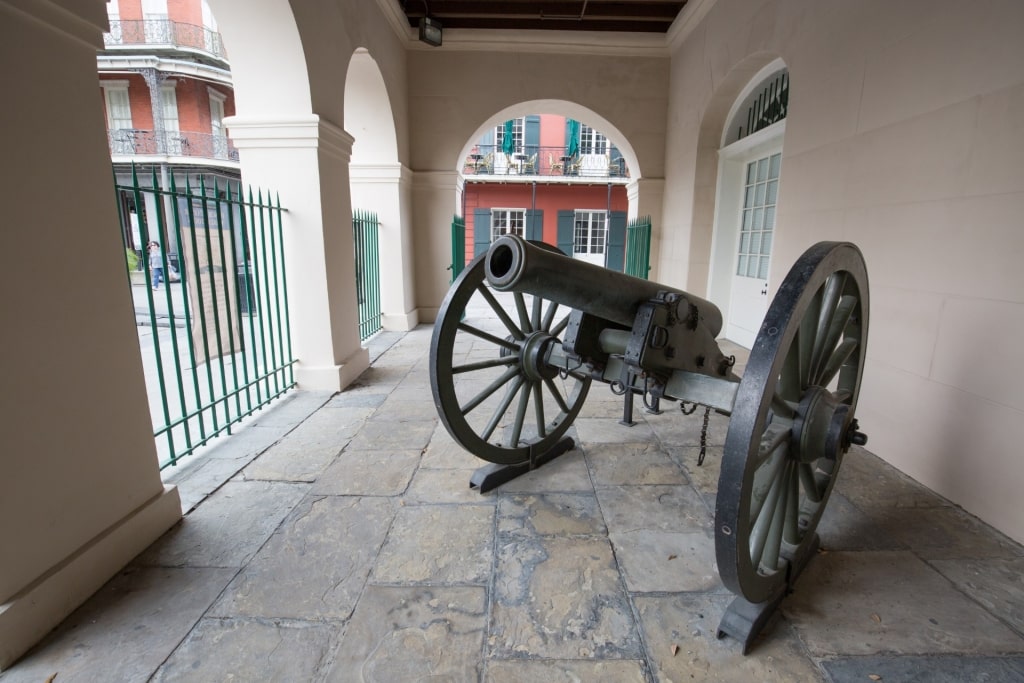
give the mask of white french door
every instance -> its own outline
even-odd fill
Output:
[[[577,210],[575,215],[574,232],[573,258],[604,267],[606,258],[607,230],[607,212],[603,210]]]
[[[735,256],[726,333],[728,338],[748,348],[752,347],[768,307],[768,278],[774,231],[781,160],[781,149],[749,160],[745,164],[739,223],[739,238]]]

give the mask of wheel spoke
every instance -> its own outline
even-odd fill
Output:
[[[792,463],[788,462],[782,477],[781,494],[777,500],[771,515],[771,525],[766,539],[763,553],[759,563],[769,569],[778,570],[779,552],[781,548],[786,512],[791,490],[790,482],[793,475]]]
[[[790,348],[785,358],[778,383],[777,394],[784,400],[795,404],[799,402],[803,389],[801,373],[800,346],[799,339]],[[797,335],[802,334],[798,329]],[[775,402],[773,398],[773,408]]]
[[[529,333],[533,331],[531,327],[529,317],[527,311],[523,294],[517,291],[514,294],[514,299],[517,311],[520,321],[520,327],[525,333]]]
[[[513,386],[509,388],[498,407],[485,427],[480,434],[480,438],[484,441],[488,441],[508,409],[513,399],[524,383],[524,379],[521,375],[515,378],[515,382]]]
[[[755,462],[755,467],[760,467],[762,463],[768,459],[780,446],[788,442],[790,434],[790,430],[789,426],[783,426],[771,425],[765,432],[762,437],[757,458]]]
[[[544,381],[549,391],[558,405],[560,410],[565,413],[568,413],[570,409],[557,387],[552,379],[545,379]]]
[[[816,359],[816,363],[812,372],[812,383],[824,387],[827,383],[820,380],[821,369],[831,355],[847,327],[857,303],[857,298],[853,296],[843,296],[840,300],[833,315],[823,342],[821,354]]]
[[[539,296],[534,295],[533,299],[532,316],[531,322],[533,330],[542,330],[541,321],[543,301]]]
[[[819,365],[821,357],[828,349],[825,342],[839,301],[846,283],[846,273],[837,272],[831,274],[825,282],[821,297],[821,305],[818,312],[815,339],[815,344],[812,355],[812,371]]]
[[[785,517],[783,531],[783,540],[787,543],[794,545],[800,544],[800,532],[798,523],[799,517],[799,478],[795,471],[800,466],[795,464],[791,469],[791,473],[789,479],[789,486],[787,500],[785,508]]]
[[[542,330],[550,330],[555,315],[558,309],[559,305],[556,301],[551,301],[545,314],[541,327]]]
[[[821,493],[812,468],[810,464],[804,463],[800,463],[799,470],[800,480],[806,493],[807,499],[814,503],[821,502]]]
[[[758,512],[750,537],[750,554],[753,565],[756,567],[765,553],[766,545],[776,514],[780,498],[784,495],[784,480],[789,469],[787,466],[781,468],[779,472],[773,477],[771,485],[763,504]],[[781,464],[788,465],[788,461],[782,459]]]
[[[813,350],[815,345],[817,325],[821,310],[821,293],[819,290],[812,298],[797,331],[797,340],[799,359],[799,379],[801,392],[810,385],[810,375],[813,357]]]
[[[545,437],[547,433],[544,413],[543,400],[543,385],[539,382],[535,382],[533,387],[535,410],[535,414],[537,426],[537,435],[541,438]]]
[[[452,367],[452,374],[458,374],[496,367],[514,364],[519,362],[518,356],[514,355],[501,357]]]
[[[775,458],[767,463],[755,473],[751,494],[751,506],[749,514],[750,525],[756,525],[776,483],[780,472],[787,460],[783,451],[776,451]]]
[[[567,315],[559,321],[554,327],[550,329],[548,333],[552,336],[556,337],[560,335],[562,331],[566,328],[569,322],[570,316],[571,315]]]
[[[466,332],[481,339],[513,351],[518,351],[518,347],[514,342],[500,338],[461,321],[457,326],[458,330]]]
[[[773,396],[771,402],[771,408],[777,418],[781,418],[790,422],[796,415],[796,400],[788,401],[783,397],[781,387]]]
[[[466,404],[460,407],[460,412],[464,416],[473,410],[500,388],[515,377],[520,374],[520,368],[516,366],[507,369],[500,377],[495,380]]]
[[[524,340],[525,336],[522,330],[518,327],[493,295],[489,288],[481,284],[477,289],[514,338],[518,340]]]
[[[519,445],[530,396],[530,390],[528,386],[520,393],[519,401],[516,412],[514,423],[506,441],[507,448],[513,448]]]
[[[852,355],[859,345],[859,340],[852,338],[844,340],[834,351],[821,374],[820,386],[828,386],[835,376],[846,362]]]

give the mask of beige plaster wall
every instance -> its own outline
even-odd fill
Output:
[[[659,263],[662,273],[681,273],[675,283],[700,293],[706,288],[712,233],[718,146],[725,109],[756,69],[779,56],[790,69],[792,85],[784,146],[776,238],[770,284],[774,291],[797,256],[811,243],[825,239],[851,240],[864,250],[871,279],[872,310],[868,360],[858,415],[875,453],[1018,540],[1024,540],[1024,507],[1017,503],[1024,473],[1021,457],[1024,365],[1019,352],[1024,331],[1024,229],[1024,175],[1019,170],[1024,154],[1024,3],[1002,0],[969,3],[931,0],[828,2],[720,0],[673,52],[665,201],[666,228]]]
[[[585,54],[462,51],[442,49],[410,52],[408,82],[410,120],[417,134],[410,137],[410,166],[429,186],[438,187],[438,174],[452,173],[457,167],[460,155],[486,122],[498,113],[520,103],[544,100],[572,103],[596,113],[620,132],[636,154],[637,167],[632,169],[640,177],[656,179],[663,178],[665,158],[664,138],[669,60],[658,57],[600,56]],[[447,290],[451,217],[458,209],[457,203],[431,198],[426,190],[415,192],[414,232],[416,241],[416,301],[423,320],[431,320]],[[454,188],[454,177],[443,186]]]
[[[119,234],[113,184],[96,79],[96,51],[106,19],[103,3],[68,3],[0,3],[0,64],[32,64],[32,69],[4,69],[4,91],[20,93],[21,105],[0,108],[0,136],[6,160],[0,192],[4,213],[0,235],[0,355],[2,443],[0,459],[0,669],[6,666],[181,516],[177,490],[163,487],[158,469],[123,246]],[[59,150],[60,163],[48,152]]]

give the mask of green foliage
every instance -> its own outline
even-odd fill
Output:
[[[137,271],[139,263],[139,258],[135,251],[131,249],[126,248],[126,252],[127,266],[130,272]]]

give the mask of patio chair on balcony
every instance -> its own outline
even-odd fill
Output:
[[[560,160],[556,162],[555,158],[551,152],[548,153],[549,160],[549,164],[550,170],[552,174],[561,173],[563,172],[564,166]]]
[[[533,175],[537,174],[537,162],[538,154],[534,152],[528,159],[524,160],[522,164],[521,173],[525,175]]]
[[[576,155],[567,160],[567,175],[579,176],[583,161],[582,157]]]

